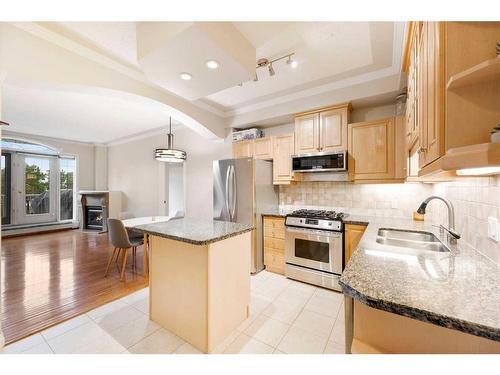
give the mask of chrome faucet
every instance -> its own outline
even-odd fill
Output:
[[[446,205],[448,210],[448,228],[444,227],[445,226],[440,225],[440,227],[448,232],[450,236],[450,243],[456,243],[456,240],[461,237],[459,233],[455,231],[455,224],[454,209],[452,203],[447,199],[437,196],[430,196],[422,202],[417,211],[420,215],[425,215],[427,205],[431,200],[436,199],[443,201]]]

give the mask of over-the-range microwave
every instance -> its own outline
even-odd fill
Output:
[[[292,156],[292,170],[295,172],[329,172],[327,171],[338,172],[347,171],[347,151],[340,151],[342,152],[318,153],[304,154]]]

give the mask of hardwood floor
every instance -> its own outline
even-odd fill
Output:
[[[1,239],[1,315],[2,327],[7,343],[15,341],[85,312],[147,286],[148,282],[142,275],[142,264],[143,246],[139,247],[137,253],[137,274],[132,272],[130,254],[124,282],[120,282],[118,266],[111,267],[107,278],[103,276],[110,256],[113,249],[108,240],[107,234],[101,234],[76,230],[65,231]]]

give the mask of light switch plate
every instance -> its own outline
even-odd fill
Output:
[[[398,207],[398,200],[396,199],[392,199],[391,202],[391,208],[393,209],[397,209]]]
[[[489,238],[497,242],[499,241],[499,230],[498,219],[495,217],[488,217],[488,238]]]

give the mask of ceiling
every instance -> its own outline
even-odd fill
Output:
[[[392,61],[393,23],[346,22],[333,22],[263,23],[252,22],[248,23],[237,23],[237,26],[256,48],[258,58],[263,57],[274,58],[294,51],[298,66],[294,70],[283,60],[275,65],[276,75],[271,77],[266,69],[258,69],[259,82],[248,81],[241,87],[233,87],[209,96],[206,99],[228,110],[265,101],[270,98],[292,93],[347,77],[390,66]]]
[[[54,87],[40,86],[14,85],[8,84],[2,85],[3,117],[8,118],[11,125],[8,129],[17,132],[92,143],[107,143],[115,140],[153,130],[166,130],[169,123],[169,111],[163,104],[142,97],[130,95],[108,95],[93,89],[82,92]],[[177,128],[179,124],[173,121],[173,129]]]
[[[277,75],[270,77],[267,70],[262,68],[257,70],[259,81],[247,80],[240,86],[229,80],[226,85],[232,82],[231,86],[204,97],[200,100],[222,112],[230,111],[310,88],[361,74],[391,67],[393,57],[395,22],[232,22],[233,27],[241,33],[255,49],[256,60],[263,57],[271,59],[293,52],[299,65],[294,70],[283,60],[273,65]],[[67,22],[63,26],[86,38],[115,56],[138,67],[136,23],[116,22]],[[179,62],[184,61],[186,71],[196,69],[189,58],[194,56],[203,63],[203,53],[208,59],[212,53],[196,47],[192,35],[183,39],[174,41],[176,45],[168,49],[171,61],[163,60],[164,65],[175,64],[176,71],[182,68]],[[189,93],[188,86],[193,85],[195,80],[206,80],[208,85],[217,86],[211,76],[200,77],[195,74],[193,80],[188,82],[180,82],[177,76],[169,73],[168,78],[171,82],[162,84],[191,100],[196,96]],[[177,84],[184,84],[187,90],[175,89]],[[202,38],[202,33],[197,33],[197,39]],[[184,49],[177,43],[184,43]],[[210,90],[205,87],[205,92]],[[177,54],[172,51],[177,50]]]
[[[389,103],[404,83],[400,64],[404,35],[404,23],[394,22],[227,22],[221,23],[173,22],[65,22],[51,24],[51,31],[113,62],[119,71],[186,100],[200,110],[207,111],[219,118],[227,127],[270,126],[290,121],[292,113],[343,101]],[[58,87],[42,86],[34,82],[20,84],[7,80],[3,90],[5,114],[15,131],[51,136],[82,141],[109,142],[156,129],[168,123],[169,111],[159,102],[134,95],[108,95],[104,92],[91,89],[65,91]],[[293,69],[284,59],[272,65],[277,74],[270,76],[266,68],[257,68],[258,82],[251,80],[255,60],[264,57],[272,59],[292,53],[299,65]],[[217,52],[222,64],[216,72],[210,72],[203,64]],[[194,74],[191,81],[180,81],[177,72],[185,66],[187,71]]]

